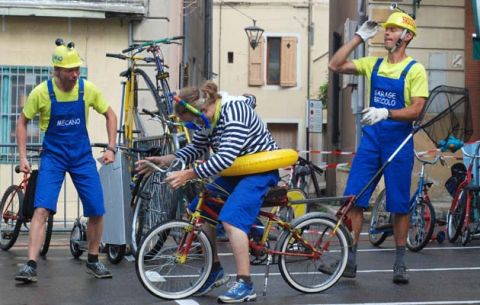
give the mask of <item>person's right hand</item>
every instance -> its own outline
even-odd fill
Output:
[[[29,173],[31,172],[31,168],[28,160],[26,159],[28,158],[22,157],[24,158],[20,158],[19,167],[20,167],[20,171],[25,173]]]
[[[379,26],[377,22],[375,21],[369,20],[365,22],[364,22],[355,34],[359,35],[362,39],[365,42],[377,34]]]

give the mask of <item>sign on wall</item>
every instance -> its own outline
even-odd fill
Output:
[[[309,132],[314,133],[322,133],[323,129],[323,105],[322,101],[318,100],[308,100],[307,103],[308,103],[307,108],[307,120],[308,124]]]

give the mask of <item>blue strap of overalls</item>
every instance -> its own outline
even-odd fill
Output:
[[[56,103],[57,102],[56,97],[54,91],[53,84],[53,80],[51,79],[50,78],[47,82],[48,92],[52,103]],[[79,87],[78,100],[81,101],[83,100],[84,92],[84,81],[81,77],[79,80]]]
[[[416,62],[415,60],[411,60],[408,64],[404,69],[401,74],[399,79],[404,80],[406,76],[411,68]],[[372,73],[372,75],[375,74],[375,75],[379,73],[378,72],[380,66],[383,61],[383,58],[378,58],[374,66]]]

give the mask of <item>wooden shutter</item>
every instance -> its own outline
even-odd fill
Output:
[[[260,86],[264,85],[263,68],[264,44],[264,38],[262,37],[258,45],[254,50],[248,43],[249,55],[248,78],[248,86]]]
[[[280,69],[280,86],[285,87],[293,87],[297,85],[297,49],[297,37],[282,37],[281,44],[281,55],[280,62],[281,60]]]

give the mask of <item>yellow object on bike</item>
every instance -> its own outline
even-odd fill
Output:
[[[383,25],[384,28],[391,27],[393,26],[398,27],[409,30],[410,31],[416,36],[416,23],[414,19],[409,15],[405,13],[401,12],[395,12],[391,14],[387,20]]]
[[[69,69],[70,68],[80,67],[82,65],[82,61],[78,52],[74,47],[70,48],[64,45],[60,45],[56,47],[52,56],[52,62],[53,66],[58,67],[65,68]]]
[[[307,199],[305,194],[302,190],[298,189],[288,189],[287,192],[287,196],[289,201],[294,201]],[[295,205],[291,205],[293,209],[294,213],[294,218],[297,218],[307,213],[307,204],[293,204]]]
[[[292,149],[279,149],[281,150],[268,151],[237,157],[232,166],[222,171],[219,175],[222,176],[237,176],[246,175],[265,172],[287,166],[293,165],[298,160],[298,153]]]

